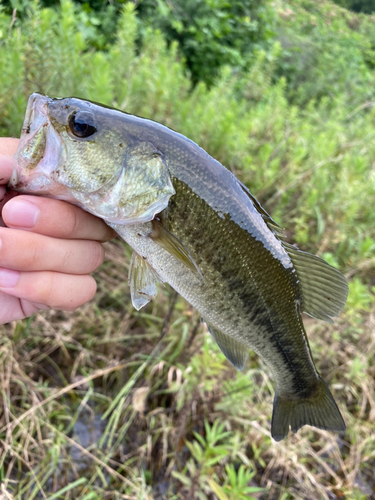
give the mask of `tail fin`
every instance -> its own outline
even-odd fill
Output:
[[[293,400],[275,395],[274,402],[271,429],[271,433],[274,440],[279,441],[286,437],[289,431],[290,425],[293,433],[297,432],[303,425],[310,425],[321,429],[333,431],[344,432],[346,427],[343,419],[334,399],[329,390],[328,387],[321,377],[319,377],[318,386],[316,390],[311,397]]]

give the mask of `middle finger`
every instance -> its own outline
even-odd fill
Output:
[[[104,257],[104,250],[101,244],[97,241],[85,240],[68,240],[52,238],[45,236],[24,231],[0,227],[0,266],[21,271],[54,271],[71,274],[87,274],[92,272],[102,264]]]

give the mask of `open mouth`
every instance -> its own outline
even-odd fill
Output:
[[[41,94],[34,93],[29,97],[24,120],[19,144],[15,157],[17,165],[12,174],[8,187],[21,192],[32,192],[36,194],[41,194],[45,193],[51,189],[51,182],[50,178],[51,171],[55,168],[59,150],[61,147],[61,142],[54,131],[49,119],[47,106],[53,100]]]
[[[22,129],[21,138],[24,134],[28,134],[33,131],[31,129],[35,129],[35,125],[37,117],[42,116],[47,117],[47,104],[53,100],[45,95],[34,93],[29,96]]]
[[[45,129],[49,126],[49,121],[47,113],[47,104],[52,100],[47,97],[34,93],[29,97],[19,145],[15,157],[17,163],[21,168],[30,170],[36,167],[43,155],[46,144],[46,136]]]

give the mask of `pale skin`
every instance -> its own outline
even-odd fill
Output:
[[[96,291],[96,282],[90,274],[102,264],[104,257],[104,250],[102,244],[115,236],[115,232],[101,220],[75,206],[62,201],[39,197],[7,193],[5,187],[11,175],[15,163],[13,156],[18,146],[18,139],[0,138],[0,202],[1,218],[0,231],[0,324],[25,318],[40,310],[52,308],[72,311],[92,299]]]

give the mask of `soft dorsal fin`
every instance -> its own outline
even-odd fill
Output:
[[[283,228],[276,223],[265,210],[258,201],[243,184],[239,182],[240,187],[248,196],[251,200],[254,206],[276,238],[280,240],[284,248],[289,255],[292,261],[301,285],[303,299],[302,310],[309,315],[315,318],[327,321],[332,323],[332,317],[337,316],[344,307],[348,293],[348,286],[346,278],[336,269],[320,258],[311,254],[304,252],[289,244],[282,241],[285,237],[279,230]]]
[[[309,315],[315,318],[327,321],[332,323],[332,317],[337,316],[344,307],[348,293],[348,286],[346,278],[336,269],[320,258],[311,254],[302,251],[288,243],[282,242],[282,245],[289,255],[292,261],[301,285],[303,301],[302,304],[302,310]]]
[[[133,252],[130,265],[129,277],[129,281],[132,303],[136,310],[140,310],[144,306],[153,298],[157,295],[157,291],[156,282],[163,282],[154,269],[146,261],[134,251]]]
[[[251,200],[254,206],[259,213],[262,217],[270,230],[278,236],[282,238],[285,236],[278,231],[284,229],[274,221],[271,217],[261,205],[258,200],[254,197],[245,185],[238,181],[239,184],[242,189]]]
[[[249,349],[244,345],[218,330],[213,328],[207,323],[206,323],[210,333],[214,338],[219,347],[223,353],[226,357],[237,370],[242,370],[245,366],[248,355]]]

